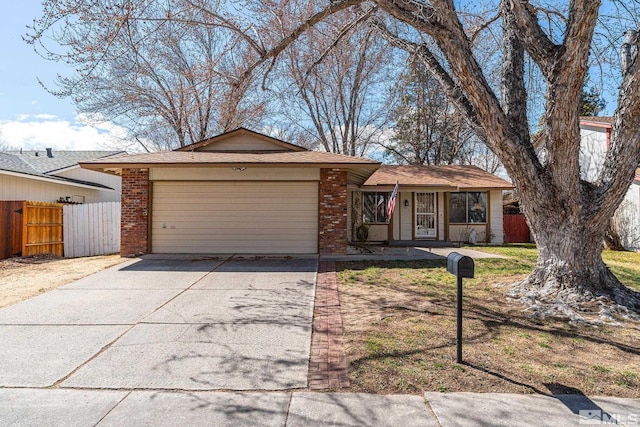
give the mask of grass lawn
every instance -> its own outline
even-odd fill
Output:
[[[640,253],[630,252],[622,252],[606,250],[603,253],[603,260],[614,274],[626,285],[631,288],[640,291]],[[504,246],[468,246],[468,248],[515,258],[522,261],[526,261],[528,266],[527,273],[534,264],[537,258],[537,250],[534,244],[512,244]]]
[[[541,321],[532,319],[522,305],[504,297],[507,288],[498,286],[521,279],[531,270],[537,255],[535,246],[474,247],[511,258],[476,260],[476,279],[465,280],[464,315],[464,365],[455,364],[455,278],[445,271],[445,262],[435,261],[339,263],[337,267],[347,355],[350,363],[351,390],[378,393],[421,393],[425,391],[459,391],[537,393],[579,393],[640,398],[640,322],[627,322],[622,326],[573,326],[554,320]],[[604,259],[614,273],[627,285],[640,290],[640,254],[605,252]]]

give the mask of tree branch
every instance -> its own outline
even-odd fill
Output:
[[[340,0],[331,2],[329,6],[314,14],[305,20],[285,37],[282,38],[277,45],[273,47],[260,56],[260,58],[252,64],[249,67],[240,77],[237,86],[243,83],[254,70],[270,59],[275,59],[289,46],[296,41],[298,37],[311,28],[328,17],[338,12],[359,4],[365,0]]]
[[[375,2],[388,13],[400,21],[405,22],[413,26],[417,29],[424,31],[428,34],[432,34],[440,26],[440,22],[437,18],[435,9],[430,5],[412,0],[378,0]]]
[[[204,14],[220,22],[213,25],[217,26],[229,29],[237,34],[253,47],[257,53],[263,56],[266,52],[263,46],[250,37],[245,30],[240,29],[237,25],[230,20],[199,5],[194,4],[193,0],[186,0],[187,4],[200,11]],[[189,20],[188,23],[208,25],[212,25],[209,23],[204,23]],[[172,17],[172,20],[179,20],[175,17]]]
[[[516,27],[519,31],[519,38],[529,54],[538,65],[547,80],[551,78],[554,65],[554,59],[559,49],[545,33],[540,25],[536,16],[536,11],[530,3],[526,0],[505,0],[501,6],[503,13],[511,15]]]
[[[382,22],[378,17],[372,17],[368,22],[388,43],[413,55],[420,60],[439,83],[447,96],[456,107],[463,115],[467,123],[478,135],[481,139],[484,138],[484,132],[479,123],[477,115],[475,110],[460,88],[429,49],[423,44],[414,43],[404,39],[391,32]]]
[[[305,78],[309,75],[311,71],[321,63],[338,44],[341,40],[349,34],[352,30],[356,28],[372,15],[377,9],[375,7],[363,14],[359,14],[358,18],[343,27],[339,33],[332,42],[307,70]]]
[[[524,48],[518,37],[518,29],[516,21],[513,15],[509,13],[509,7],[510,0],[502,0],[500,4],[502,19],[504,50],[502,72],[502,90],[503,108],[511,126],[521,138],[521,143],[526,146],[530,145],[529,124],[527,116],[527,94],[525,82],[525,67]]]
[[[497,21],[501,18],[501,13],[499,12],[491,18],[482,23],[473,33],[470,38],[470,41],[472,45],[475,41],[475,40],[480,34],[483,31],[487,28],[492,24]]]

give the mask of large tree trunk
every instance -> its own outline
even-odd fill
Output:
[[[624,286],[609,270],[602,259],[604,236],[608,226],[608,220],[595,223],[585,214],[566,214],[572,210],[559,203],[555,209],[549,209],[548,204],[541,208],[538,204],[528,209],[530,224],[539,252],[538,260],[532,273],[522,282],[516,285],[510,292],[510,296],[517,298],[528,306],[536,317],[554,317],[567,318],[573,321],[612,321],[618,316],[636,318],[640,310],[640,294]]]

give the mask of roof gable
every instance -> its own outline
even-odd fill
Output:
[[[307,149],[266,135],[243,128],[238,129],[180,148],[174,151],[198,151],[221,152],[247,152],[254,153],[277,152],[292,152],[307,151]]]

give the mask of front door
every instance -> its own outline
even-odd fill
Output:
[[[436,238],[436,193],[415,193],[415,238]]]

